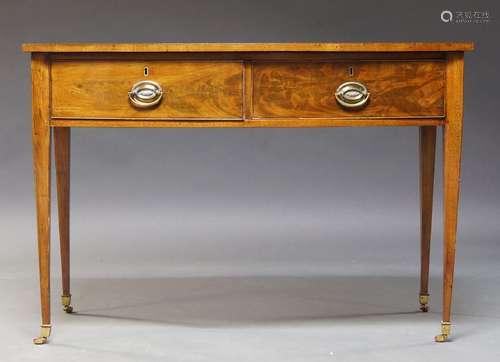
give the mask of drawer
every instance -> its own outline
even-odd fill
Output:
[[[114,60],[55,60],[51,66],[51,118],[108,119],[181,119],[187,120],[222,119],[241,120],[243,115],[243,62],[211,61],[176,61],[160,60],[156,61]],[[129,98],[129,93],[134,85],[143,80],[156,82],[163,92],[157,105],[146,104],[146,108],[138,107]]]
[[[253,118],[405,118],[444,117],[445,61],[424,60],[426,61],[376,61],[334,62],[258,62],[253,64]],[[351,108],[340,104],[335,95],[337,88],[346,82],[357,82],[365,86],[369,96],[365,104],[358,108]]]

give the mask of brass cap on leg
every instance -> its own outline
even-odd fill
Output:
[[[40,345],[48,343],[48,337],[50,336],[51,332],[51,325],[41,325],[40,330],[40,336],[36,338],[33,339],[33,343],[37,345]]]
[[[73,312],[73,308],[71,305],[71,294],[67,295],[62,295],[61,297],[61,301],[63,308],[63,310],[67,313],[71,313]]]
[[[449,322],[441,322],[441,334],[436,336],[435,339],[435,341],[439,343],[447,341],[451,332],[451,323]]]
[[[420,310],[423,312],[428,312],[429,295],[427,294],[422,294],[420,295],[419,296]]]

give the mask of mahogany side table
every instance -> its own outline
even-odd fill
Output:
[[[463,104],[463,72],[464,52],[473,50],[473,43],[212,43],[144,43],[140,44],[23,44],[23,51],[31,53],[32,89],[32,140],[36,198],[42,324],[40,336],[34,339],[35,344],[46,344],[51,331],[50,292],[50,209],[51,139],[53,134],[56,169],[60,246],[62,270],[62,303],[64,311],[72,313],[70,286],[70,132],[72,127],[146,127],[150,128],[189,127],[332,127],[410,126],[419,128],[420,144],[421,226],[421,267],[419,301],[421,310],[427,313],[429,295],[428,284],[436,135],[437,127],[443,128],[444,216],[443,303],[441,333],[434,339],[441,343],[449,338],[451,326],[451,308],[459,194]]]

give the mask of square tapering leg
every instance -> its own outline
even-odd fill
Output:
[[[49,124],[49,63],[45,56],[37,54],[32,54],[32,90],[33,94],[32,115],[32,144],[36,202],[39,267],[42,324],[40,336],[34,339],[34,344],[43,344],[47,342],[51,327],[50,304],[50,213],[51,181],[50,177],[51,165],[51,130]]]
[[[419,150],[420,158],[420,201],[421,211],[420,215],[421,229],[421,260],[420,283],[420,290],[419,297],[420,309],[423,313],[428,311],[429,291],[428,285],[429,281],[430,246],[432,221],[433,199],[434,176],[435,162],[436,132],[436,127],[430,126],[425,126],[419,128],[420,134]]]
[[[451,327],[451,315],[452,293],[454,273],[459,199],[462,134],[463,100],[463,54],[457,53],[450,53],[447,60],[447,93],[446,120],[443,133],[443,171],[444,203],[443,278],[443,300],[442,323],[442,333],[436,337],[436,342],[442,342],[448,339]]]
[[[56,169],[57,189],[58,212],[59,226],[60,247],[62,278],[62,292],[61,301],[64,311],[68,313],[74,312],[71,303],[70,280],[70,153],[71,129],[56,127],[54,130],[54,144]]]

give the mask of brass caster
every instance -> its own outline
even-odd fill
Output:
[[[451,323],[449,322],[441,322],[441,334],[440,334],[435,337],[435,342],[441,343],[447,341],[451,332]]]
[[[428,309],[429,295],[421,295],[419,296],[420,310],[423,312],[428,312],[429,308]]]
[[[61,301],[63,308],[64,312],[69,313],[67,314],[73,313],[73,308],[71,305],[71,295],[64,295],[62,296],[61,297]]]
[[[33,343],[37,345],[40,345],[48,343],[48,337],[50,336],[51,332],[51,325],[42,325],[40,331],[40,336],[38,337],[33,339]]]
[[[48,338],[46,337],[38,337],[33,339],[33,343],[36,345],[40,345],[48,343]]]

